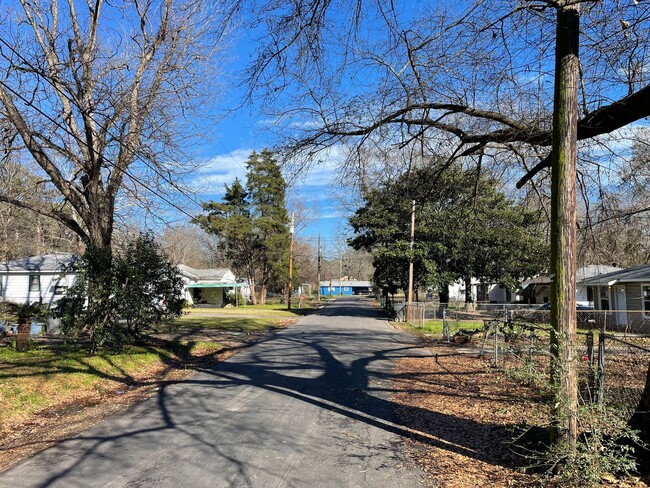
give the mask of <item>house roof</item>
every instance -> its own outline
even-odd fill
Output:
[[[590,278],[609,273],[617,272],[622,270],[622,268],[614,266],[606,265],[586,265],[588,266],[579,267],[577,270],[576,277],[577,281],[581,281]]]
[[[58,272],[63,272],[71,265],[78,260],[77,256],[67,253],[53,253],[16,259],[6,262],[0,264],[0,272],[29,273]]]
[[[607,273],[617,272],[621,270],[621,268],[607,265],[588,265],[577,268],[576,272],[576,281],[580,283],[587,279]],[[521,283],[520,289],[524,290],[527,286],[541,284],[551,284],[553,275],[540,275],[526,280]]]
[[[320,286],[328,286],[329,288],[331,282],[331,286],[339,286],[340,282],[340,286],[357,287],[371,287],[373,286],[371,281],[347,280],[341,280],[343,281],[335,280],[330,281],[326,280],[324,281],[320,281]]]
[[[196,280],[223,281],[227,274],[232,272],[231,270],[226,268],[210,269],[198,269],[192,268],[188,266],[180,264],[178,267],[182,275],[186,276],[188,278]]]
[[[609,286],[621,282],[650,282],[650,264],[643,265],[634,267],[608,273],[582,280],[580,284],[589,285],[605,285]]]

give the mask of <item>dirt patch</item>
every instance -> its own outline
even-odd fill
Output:
[[[510,448],[514,437],[524,432],[525,426],[543,426],[548,424],[547,412],[540,401],[538,392],[532,387],[527,387],[509,379],[500,371],[491,368],[488,360],[479,358],[475,351],[457,346],[430,342],[427,346],[432,355],[426,357],[401,359],[396,362],[393,401],[399,405],[398,414],[402,423],[415,431],[409,445],[409,457],[428,474],[430,486],[451,488],[492,486],[507,487],[540,486],[539,478],[523,468],[528,462]],[[633,479],[606,486],[626,486],[647,487],[646,482]]]
[[[134,405],[157,394],[159,390],[173,384],[190,378],[196,374],[199,367],[203,368],[224,360],[241,350],[269,336],[274,330],[249,332],[240,335],[221,331],[196,331],[191,334],[182,333],[182,340],[187,342],[216,341],[225,347],[219,351],[201,354],[200,346],[193,356],[187,356],[142,373],[133,384],[127,385],[123,384],[90,398],[78,398],[55,409],[46,409],[13,424],[1,426],[0,447],[0,471],[4,471],[19,462],[61,441],[75,437],[85,430],[114,415],[122,413]],[[161,335],[150,338],[153,342],[180,339],[172,335]],[[288,325],[296,320],[282,324]]]

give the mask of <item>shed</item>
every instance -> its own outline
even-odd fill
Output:
[[[371,293],[373,285],[371,281],[347,280],[330,280],[328,281],[321,281],[319,284],[321,295],[338,296],[343,295],[347,296],[356,295],[366,295]]]

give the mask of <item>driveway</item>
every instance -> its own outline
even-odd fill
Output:
[[[293,326],[280,332],[187,381],[160,390],[158,396],[142,403],[120,416],[111,419],[22,463],[0,475],[0,487],[162,487],[421,487],[422,473],[405,465],[402,455],[406,433],[395,421],[390,395],[391,358],[422,355],[421,351],[411,345],[412,338],[390,327],[365,299],[344,299],[329,305],[318,314],[302,318]]]

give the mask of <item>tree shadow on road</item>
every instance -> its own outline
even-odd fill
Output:
[[[262,341],[252,348],[210,368],[203,369],[202,374],[169,388],[160,388],[156,401],[137,406],[131,416],[137,423],[124,420],[116,426],[105,424],[42,454],[38,464],[50,463],[52,467],[46,479],[30,485],[43,487],[67,482],[71,479],[82,480],[92,472],[97,477],[102,470],[124,470],[127,476],[134,469],[134,476],[142,476],[135,459],[126,458],[119,449],[132,441],[143,446],[165,444],[152,451],[162,458],[181,459],[187,445],[228,462],[238,472],[232,475],[244,481],[251,477],[248,460],[235,457],[227,446],[233,442],[262,442],[268,433],[257,431],[254,425],[244,427],[228,417],[220,405],[247,388],[257,391],[268,391],[333,412],[347,419],[395,434],[399,438],[408,438],[491,464],[509,466],[506,446],[499,446],[497,440],[510,438],[508,426],[490,424],[456,416],[451,412],[435,412],[415,406],[399,405],[390,398],[395,391],[394,380],[400,380],[391,367],[392,360],[408,357],[423,357],[427,353],[416,345],[405,342],[408,338],[393,331],[368,334],[361,349],[358,342],[359,331],[338,328],[331,331],[300,329],[289,329]],[[186,441],[175,446],[171,434],[181,434]],[[366,309],[355,316],[376,316],[376,311]],[[458,389],[447,392],[451,396],[464,396],[468,393]],[[338,314],[350,316],[345,306]],[[59,463],[61,455],[70,462]],[[206,469],[197,461],[196,469]],[[155,472],[155,462],[149,467]],[[218,431],[223,437],[212,435]]]

